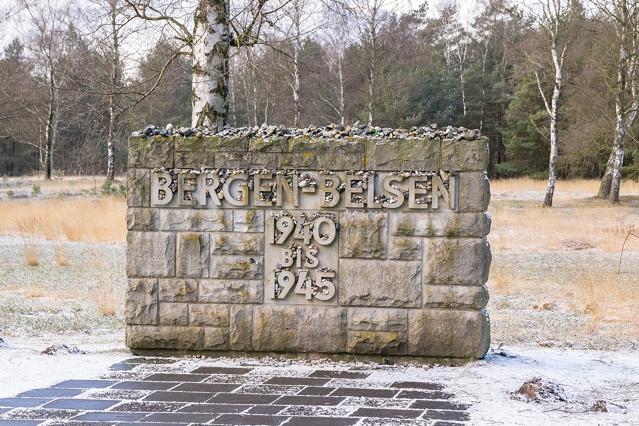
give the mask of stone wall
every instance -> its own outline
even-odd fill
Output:
[[[491,196],[487,176],[488,151],[486,138],[474,137],[466,139],[414,135],[408,138],[345,137],[341,138],[218,136],[181,137],[174,136],[131,137],[129,141],[128,200],[128,289],[126,305],[126,342],[130,348],[157,349],[335,353],[401,355],[447,358],[480,358],[488,351],[491,326],[485,308],[489,296],[485,285],[492,256],[486,239],[491,223],[486,211]]]

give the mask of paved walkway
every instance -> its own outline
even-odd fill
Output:
[[[31,390],[12,398],[0,399],[0,425],[113,424],[162,424],[295,425],[446,425],[459,424],[469,420],[468,406],[455,401],[455,397],[447,391],[444,384],[430,382],[401,368],[357,364],[329,366],[311,362],[267,365],[257,360],[249,366],[212,359],[182,358],[133,358],[110,367],[112,371],[97,380],[68,380],[48,388]]]

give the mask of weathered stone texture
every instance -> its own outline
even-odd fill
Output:
[[[491,260],[490,247],[485,239],[473,238],[448,239],[444,238],[424,239],[424,284],[469,284],[481,285],[487,281]]]
[[[407,348],[407,334],[398,332],[368,331],[348,331],[348,335],[347,352],[353,353],[368,354],[401,355],[406,354]]]
[[[207,277],[209,268],[209,235],[200,233],[178,233],[177,256],[177,276],[182,277]]]
[[[254,280],[263,278],[263,257],[259,256],[216,255],[211,257],[210,277],[221,279],[233,279]]]
[[[157,280],[153,279],[129,279],[126,296],[125,313],[125,319],[127,324],[156,325],[158,322],[158,287]]]
[[[406,333],[408,325],[408,309],[386,309],[358,307],[356,308],[348,308],[348,329],[360,331],[393,331]]]
[[[204,350],[209,348],[205,347],[205,329],[201,327],[177,326],[156,326],[134,325],[127,325],[126,330],[126,343],[128,347],[136,349],[154,349],[161,348],[166,349],[189,350]]]
[[[162,302],[196,302],[198,298],[198,282],[194,279],[159,279],[159,300]]]
[[[489,300],[488,290],[485,285],[480,286],[474,285],[467,286],[461,285],[426,285],[424,288],[424,306],[430,308],[472,309],[484,309]]]
[[[127,346],[142,349],[211,350],[408,355],[448,358],[479,358],[487,352],[490,340],[490,323],[485,310],[489,297],[486,285],[491,259],[487,237],[492,223],[486,211],[491,196],[486,172],[489,157],[487,139],[464,140],[475,132],[420,130],[425,138],[351,137],[345,133],[334,139],[311,137],[139,137],[129,139],[127,270],[129,279],[125,312]],[[248,171],[249,204],[238,206],[220,198],[202,200],[201,184],[206,183],[209,193],[221,190],[214,175],[197,181],[196,199],[178,199],[179,190],[166,205],[151,207],[151,172],[155,169],[266,169],[273,173],[285,170],[311,174],[300,178],[298,204],[286,189],[279,187],[278,202],[271,205],[268,199],[278,190],[277,179],[265,179],[274,191],[262,189],[261,199],[253,192],[255,183]],[[294,229],[271,219],[280,214],[312,216],[318,212],[332,213],[336,220],[336,240],[324,246],[321,238],[286,233]],[[376,171],[375,182],[366,180],[361,187],[371,187],[370,201],[366,189],[357,195],[366,201],[356,207],[347,202],[347,177],[354,171]],[[454,203],[448,203],[441,181],[429,179],[438,171],[450,172],[456,188],[450,191]],[[441,194],[438,208],[433,208],[425,197],[435,186]],[[305,293],[307,283],[314,280],[325,292]],[[319,170],[333,171],[340,182],[325,177]],[[274,283],[282,267],[293,275],[279,275],[283,282]],[[220,186],[226,182],[226,170],[219,170]],[[235,181],[232,193],[242,187]],[[339,199],[335,206],[321,205]],[[395,133],[383,128],[384,136]],[[381,195],[390,195],[399,205]],[[309,281],[300,280],[308,271]]]
[[[408,309],[353,308],[348,308],[348,340],[347,351],[357,353],[400,355],[407,353],[408,330]]]
[[[489,215],[485,213],[463,213],[447,212],[425,213],[398,212],[391,215],[390,221],[391,225],[391,235],[395,236],[426,237],[482,237],[488,234],[490,230],[491,221]]]
[[[340,221],[340,257],[371,258],[385,258],[387,250],[387,214],[375,212],[346,212],[341,214]]]
[[[461,212],[483,212],[487,210],[491,195],[490,190],[490,185],[486,172],[463,172],[459,174],[459,203],[458,210]]]
[[[409,354],[414,355],[448,358],[482,358],[488,350],[490,342],[490,322],[486,311],[468,311],[444,309],[409,310]]]
[[[200,302],[217,303],[230,303],[234,304],[263,303],[263,282],[260,280],[215,280],[200,280],[199,297]]]
[[[263,234],[251,233],[211,233],[211,253],[214,255],[259,255],[263,254]]]
[[[191,325],[200,326],[225,327],[229,327],[229,305],[208,304],[189,304],[189,316]]]
[[[158,209],[148,208],[136,208],[132,207],[127,210],[127,229],[133,231],[155,231],[159,230],[159,219],[160,213]]]
[[[441,169],[449,171],[478,171],[482,172],[488,169],[489,156],[488,139],[479,139],[470,141],[466,140],[459,141],[452,139],[446,139],[441,142]]]
[[[127,174],[127,203],[128,207],[148,207],[150,204],[150,170],[146,169],[141,169],[129,168]]]
[[[253,317],[253,349],[259,351],[327,352],[337,353],[343,352],[346,345],[346,309],[334,307],[324,307],[320,310],[315,306],[293,306],[255,305]]]
[[[143,137],[131,137],[129,140],[129,146],[128,167],[133,168],[137,167],[144,168],[170,168],[174,167],[174,147],[175,145],[173,137],[156,136],[151,138],[147,138]]]
[[[371,166],[376,169],[382,171],[388,170],[392,171],[411,170],[440,170],[440,142],[433,140],[426,141],[417,139],[412,140],[390,139],[379,140],[371,139],[368,143],[367,155],[370,151],[374,162]]]
[[[340,259],[339,265],[340,269],[340,291],[339,300],[341,305],[361,306],[398,307],[420,307],[422,291],[421,286],[422,262],[410,261],[371,261],[356,259]]]
[[[130,277],[170,277],[175,276],[175,255],[176,241],[175,234],[160,232],[129,232],[127,238],[127,275]]]
[[[252,350],[253,311],[251,305],[232,305],[230,308],[230,322],[229,347],[231,350],[246,351]]]
[[[233,213],[233,231],[240,232],[264,232],[264,211],[252,209],[250,210],[235,210]]]
[[[159,323],[162,325],[188,325],[188,305],[185,303],[177,303],[161,302],[159,309]]]
[[[160,225],[162,230],[181,231],[231,231],[233,224],[232,211],[220,209],[172,209],[162,209],[160,213]]]
[[[390,237],[389,259],[400,260],[422,260],[422,238],[402,237]]]

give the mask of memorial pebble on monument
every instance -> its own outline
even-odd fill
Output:
[[[491,257],[487,238],[491,222],[486,212],[491,194],[486,173],[489,156],[487,140],[474,130],[431,127],[407,130],[344,128],[331,126],[324,128],[295,129],[261,128],[227,129],[215,136],[187,131],[132,136],[129,141],[128,178],[128,288],[126,300],[126,344],[133,349],[342,354],[427,357],[443,359],[474,359],[484,357],[490,342],[490,322],[485,308],[488,300],[487,280]]]

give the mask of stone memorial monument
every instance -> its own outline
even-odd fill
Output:
[[[475,359],[485,356],[490,342],[490,322],[485,308],[488,298],[486,284],[491,257],[487,239],[491,223],[486,211],[491,196],[486,171],[489,156],[487,140],[473,130],[431,127],[400,131],[361,132],[332,127],[304,129],[228,129],[217,135],[187,132],[133,137],[129,139],[126,338],[129,348],[218,351],[359,354]]]

